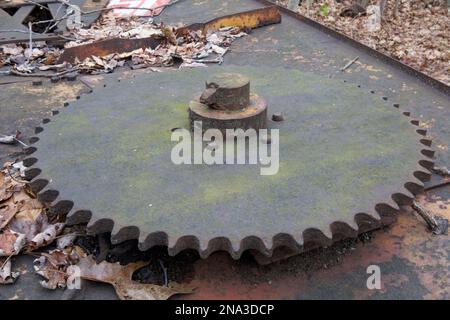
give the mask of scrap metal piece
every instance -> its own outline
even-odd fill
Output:
[[[83,45],[73,47],[65,49],[58,59],[57,63],[69,62],[73,64],[77,60],[81,62],[88,57],[94,56],[103,57],[113,53],[119,53],[130,52],[142,48],[148,48],[155,49],[161,42],[161,38],[149,37],[148,38],[132,39],[123,39],[119,38],[103,40]]]
[[[103,57],[115,53],[129,52],[141,48],[149,47],[155,49],[162,41],[160,37],[151,37],[139,39],[122,39],[118,38],[99,41],[84,45],[77,46],[66,49],[59,58],[57,63],[68,62],[73,64],[77,58],[80,62],[93,55]],[[174,33],[178,36],[182,36],[191,31],[201,30],[205,33],[209,30],[218,30],[223,27],[232,26],[244,29],[250,29],[281,22],[281,16],[277,8],[274,6],[226,16],[214,19],[206,23],[198,23],[185,27],[180,28]]]
[[[191,31],[200,31],[205,35],[209,30],[216,31],[225,27],[237,27],[241,29],[253,29],[264,26],[274,24],[281,23],[281,15],[276,6],[271,6],[262,8],[224,16],[213,19],[205,23],[197,23],[184,27],[179,28],[176,32],[177,36],[182,36],[186,35]]]
[[[203,258],[218,250],[226,250],[237,260],[245,250],[252,249],[270,257],[276,248],[285,246],[297,252],[333,242],[378,227],[391,221],[400,204],[411,202],[414,194],[423,190],[423,183],[429,176],[424,167],[431,168],[432,163],[423,152],[426,148],[415,132],[416,121],[412,121],[382,99],[351,84],[310,73],[291,69],[264,67],[214,67],[203,69],[190,69],[164,73],[139,75],[129,82],[108,82],[94,94],[83,97],[47,124],[30,152],[35,151],[24,163],[32,165],[26,175],[33,179],[30,185],[42,201],[52,202],[55,208],[64,208],[70,224],[87,222],[90,233],[111,232],[113,244],[138,238],[141,251],[159,245],[166,245],[172,256],[185,249],[196,249]],[[170,159],[175,143],[171,141],[172,128],[189,128],[186,113],[194,92],[201,91],[200,85],[224,69],[228,72],[245,74],[250,80],[253,89],[267,100],[272,112],[287,114],[286,121],[268,123],[268,129],[279,129],[279,172],[270,176],[261,176],[259,165],[175,165]]]
[[[27,25],[23,23],[30,19],[35,24],[45,20],[50,24],[54,24],[54,28],[50,32],[42,33],[34,31],[31,33],[32,41],[46,41],[50,40],[61,39],[59,33],[66,31],[66,23],[67,19],[64,19],[66,13],[67,5],[63,3],[52,0],[39,0],[31,2],[21,1],[8,2],[0,4],[0,44],[13,43],[28,42],[30,38],[30,31]],[[78,6],[81,10],[94,11],[81,17],[81,21],[84,26],[88,26],[97,19],[101,12],[94,10],[102,8],[105,4],[106,0],[99,2],[94,2],[91,0],[71,0],[71,5]],[[36,8],[47,11],[49,18],[42,19],[32,16]],[[12,9],[18,9],[13,12]]]

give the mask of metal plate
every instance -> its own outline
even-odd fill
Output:
[[[112,231],[112,239],[115,243],[138,237],[143,250],[156,245],[168,245],[170,254],[174,255],[186,248],[195,248],[203,258],[218,250],[225,250],[238,259],[244,250],[255,249],[269,256],[277,246],[287,246],[300,251],[308,243],[324,244],[380,224],[380,218],[389,216],[399,202],[421,189],[422,181],[428,176],[418,162],[425,159],[416,129],[400,111],[379,97],[351,84],[305,72],[281,68],[228,66],[144,75],[129,81],[114,82],[73,104],[48,124],[40,135],[33,158],[38,160],[34,166],[43,171],[34,181],[35,186],[45,181],[47,185],[39,194],[44,199],[69,200],[75,204],[70,214],[70,222],[81,222],[93,213],[88,226],[93,233]],[[258,166],[246,165],[239,166],[175,165],[169,160],[173,144],[170,140],[171,128],[188,127],[187,109],[189,101],[202,90],[205,80],[217,72],[238,72],[250,78],[253,91],[265,98],[269,106],[269,113],[284,112],[287,120],[281,123],[271,122],[269,128],[280,128],[280,170],[275,176],[260,176]],[[68,202],[60,202],[59,207],[64,207]]]

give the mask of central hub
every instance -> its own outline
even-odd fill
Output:
[[[250,92],[250,80],[246,77],[237,73],[224,73],[215,76],[206,82],[206,88],[198,99],[191,101],[189,107],[189,117],[191,130],[193,130],[195,121],[201,121],[203,131],[210,129],[218,129],[224,132],[227,129],[253,129],[257,130],[266,128],[267,124],[267,105],[265,101],[255,94]]]

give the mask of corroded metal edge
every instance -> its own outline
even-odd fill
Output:
[[[419,159],[416,168],[406,180],[402,188],[384,202],[375,204],[373,212],[363,213],[355,213],[353,221],[338,221],[332,222],[327,230],[320,230],[316,228],[307,228],[301,234],[295,235],[280,233],[275,235],[268,241],[252,235],[244,238],[237,243],[232,243],[227,237],[217,237],[204,242],[194,235],[185,235],[177,239],[162,231],[149,233],[141,232],[138,226],[128,226],[119,228],[112,219],[98,218],[89,210],[77,208],[73,201],[59,198],[59,191],[52,189],[46,188],[50,180],[45,177],[41,177],[41,171],[36,164],[38,160],[31,155],[38,149],[32,146],[26,150],[28,157],[22,161],[27,168],[26,175],[29,185],[37,195],[39,200],[48,204],[53,211],[67,216],[67,225],[87,224],[87,229],[89,234],[111,233],[111,242],[115,244],[134,239],[139,240],[139,249],[144,251],[155,246],[167,246],[169,253],[172,257],[186,249],[195,249],[199,254],[201,258],[206,258],[215,251],[226,251],[235,259],[239,259],[244,251],[252,249],[258,251],[265,256],[271,257],[276,248],[286,247],[296,252],[304,251],[322,246],[328,246],[337,241],[347,238],[355,237],[361,233],[376,229],[392,223],[396,220],[396,214],[402,206],[411,204],[415,196],[423,191],[425,182],[429,180],[434,163],[432,159],[435,152],[429,148],[433,142],[426,135],[426,130],[420,128],[420,121],[412,118],[409,122],[416,127],[416,133],[420,136],[419,143],[424,146],[420,151]],[[44,130],[44,126],[51,121],[50,117],[42,120],[43,126],[36,128],[35,132],[37,136],[30,138],[30,143],[33,144],[40,140],[38,136]],[[400,113],[410,118],[410,112],[400,109],[400,105],[395,103],[391,106],[398,109]],[[384,96],[380,98],[389,104],[388,98]],[[65,102],[64,107],[70,107],[70,102]],[[53,111],[53,116],[57,115],[60,111]],[[349,85],[348,81],[342,80]]]

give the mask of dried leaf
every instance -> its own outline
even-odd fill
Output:
[[[56,237],[57,236],[61,233],[64,227],[64,223],[58,223],[50,225],[45,229],[45,230],[39,233],[31,240],[30,245],[31,249],[35,249],[44,246],[48,245],[54,241]]]
[[[11,272],[11,267],[12,265],[10,260],[6,261],[6,259],[0,259],[0,284],[13,284],[20,274],[19,272]]]
[[[120,299],[126,300],[130,299],[137,300],[165,300],[175,294],[187,294],[192,293],[193,288],[172,283],[167,287],[150,284],[142,284],[131,280],[134,271],[148,264],[145,262],[132,263],[122,267],[119,263],[109,263],[105,261],[98,264],[89,256],[82,258],[81,259],[77,265],[80,269],[81,277],[88,280],[108,283],[113,285]]]
[[[70,250],[58,250],[60,249],[53,250],[47,253],[42,253],[39,258],[34,260],[33,265],[36,273],[45,278],[45,280],[40,281],[40,284],[47,289],[53,289],[66,287],[70,272],[69,268],[78,262],[79,258],[77,252],[74,248],[70,248]]]
[[[53,290],[57,288],[64,288],[66,285],[66,281],[68,276],[65,271],[60,270],[52,265],[44,255],[33,261],[35,272],[46,279],[39,282],[45,288]]]
[[[4,229],[15,216],[17,213],[21,205],[13,203],[13,201],[9,201],[9,202],[4,204],[0,206],[0,231]]]
[[[25,235],[11,230],[10,229],[6,229],[0,232],[0,257],[4,256],[8,257],[13,255],[17,255],[25,245],[26,241]]]
[[[14,144],[16,142],[15,137],[14,135],[0,135],[0,143],[7,144]]]
[[[57,239],[57,248],[61,250],[72,246],[75,239],[76,239],[77,235],[72,233],[73,234],[67,234]]]
[[[29,202],[23,203],[23,205],[18,213],[16,213],[15,218],[9,223],[9,228],[17,232],[24,234],[26,237],[27,242],[32,241],[34,237],[45,230],[49,225],[48,221],[43,208],[34,208],[33,206],[37,201]]]
[[[0,202],[4,201],[10,198],[13,194],[14,193],[10,183],[11,178],[5,176],[7,175],[3,172],[0,172]]]
[[[194,288],[187,286],[183,286],[177,283],[170,283],[167,287],[149,284],[142,284],[140,283],[127,281],[123,282],[120,281],[113,284],[117,294],[121,300],[167,300],[172,296],[176,294],[191,294]]]

